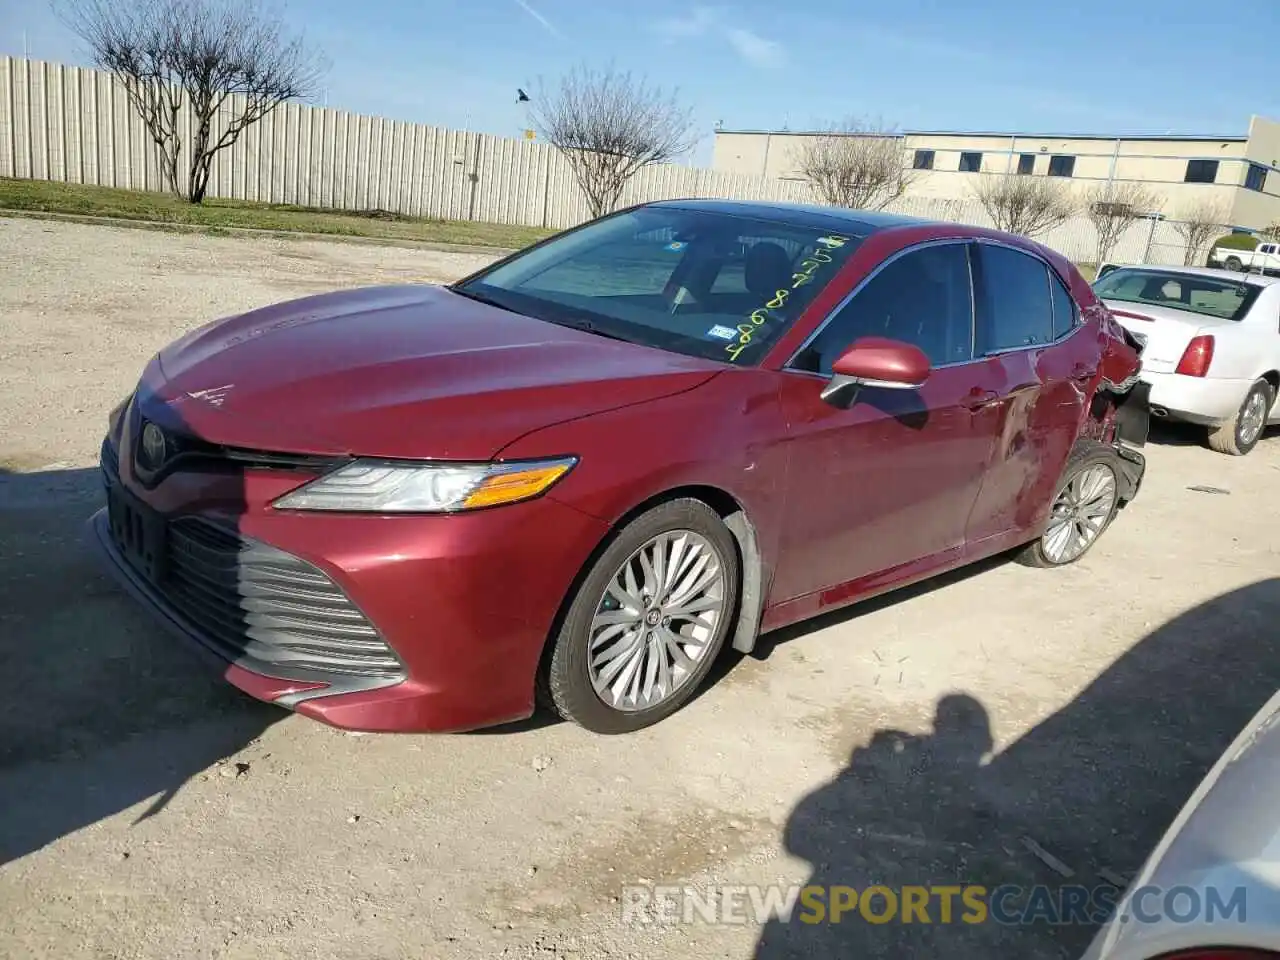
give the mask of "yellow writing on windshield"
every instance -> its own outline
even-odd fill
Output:
[[[737,326],[738,338],[725,348],[730,360],[735,360],[751,343],[755,331],[769,320],[776,319],[770,315],[770,311],[781,309],[794,291],[812,281],[815,274],[823,265],[834,262],[830,250],[837,249],[849,242],[849,238],[837,235],[827,235],[816,239],[814,250],[797,265],[793,274],[791,288],[776,289],[773,297],[750,314],[745,322]]]

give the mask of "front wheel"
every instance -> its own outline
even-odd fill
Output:
[[[740,562],[735,539],[718,515],[700,500],[680,499],[661,504],[627,523],[593,564],[573,598],[552,647],[543,678],[543,694],[560,716],[598,734],[630,733],[659,722],[685,704],[705,678],[733,623],[740,580]]]
[[[1119,479],[1115,453],[1101,444],[1089,443],[1078,448],[1068,462],[1056,491],[1044,532],[1039,539],[1027,545],[1014,559],[1025,565],[1044,568],[1064,566],[1080,559],[1093,545],[1111,523],[1119,507]]]
[[[1216,452],[1236,456],[1242,456],[1251,452],[1262,436],[1274,401],[1274,392],[1269,382],[1261,379],[1252,385],[1236,414],[1225,423],[1210,429],[1208,436],[1208,445]]]

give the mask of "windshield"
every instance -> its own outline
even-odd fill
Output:
[[[1260,290],[1258,285],[1207,276],[1148,269],[1122,268],[1112,270],[1093,284],[1093,289],[1098,298],[1176,309],[1199,315],[1239,321],[1248,311]]]
[[[861,239],[848,232],[831,232],[832,221],[815,216],[809,224],[803,214],[784,222],[661,205],[625,211],[555,238],[454,286],[460,293],[554,323],[672,351],[742,365],[756,363],[833,277]]]

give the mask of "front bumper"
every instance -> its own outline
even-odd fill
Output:
[[[534,678],[543,647],[570,584],[606,531],[603,523],[548,497],[513,506],[454,516],[361,516],[275,511],[268,503],[300,482],[298,476],[249,470],[238,474],[174,473],[150,492],[130,481],[128,463],[117,465],[104,456],[104,480],[144,504],[170,528],[224,538],[218,560],[223,586],[215,608],[205,593],[192,593],[190,570],[179,569],[184,589],[175,589],[170,576],[188,559],[175,555],[191,545],[166,546],[167,563],[159,575],[131,560],[113,531],[105,508],[92,518],[93,537],[113,574],[161,623],[205,653],[230,683],[251,695],[341,728],[368,731],[456,731],[528,717],[533,709]],[[301,589],[301,595],[280,588],[288,582]]]

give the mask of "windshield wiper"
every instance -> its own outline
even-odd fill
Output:
[[[595,315],[588,311],[570,306],[557,301],[537,301],[537,309],[514,306],[490,295],[459,287],[449,287],[452,291],[464,297],[520,315],[593,334],[604,338],[630,343],[634,342],[629,338],[602,328],[595,320]]]
[[[452,292],[465,298],[501,309],[508,312],[518,313],[521,312],[509,306],[490,296],[457,286],[450,286],[448,289]]]
[[[572,320],[565,318],[558,318],[548,321],[554,323],[609,339],[624,342],[633,342],[627,337],[605,330],[592,320],[582,317],[576,317]]]

